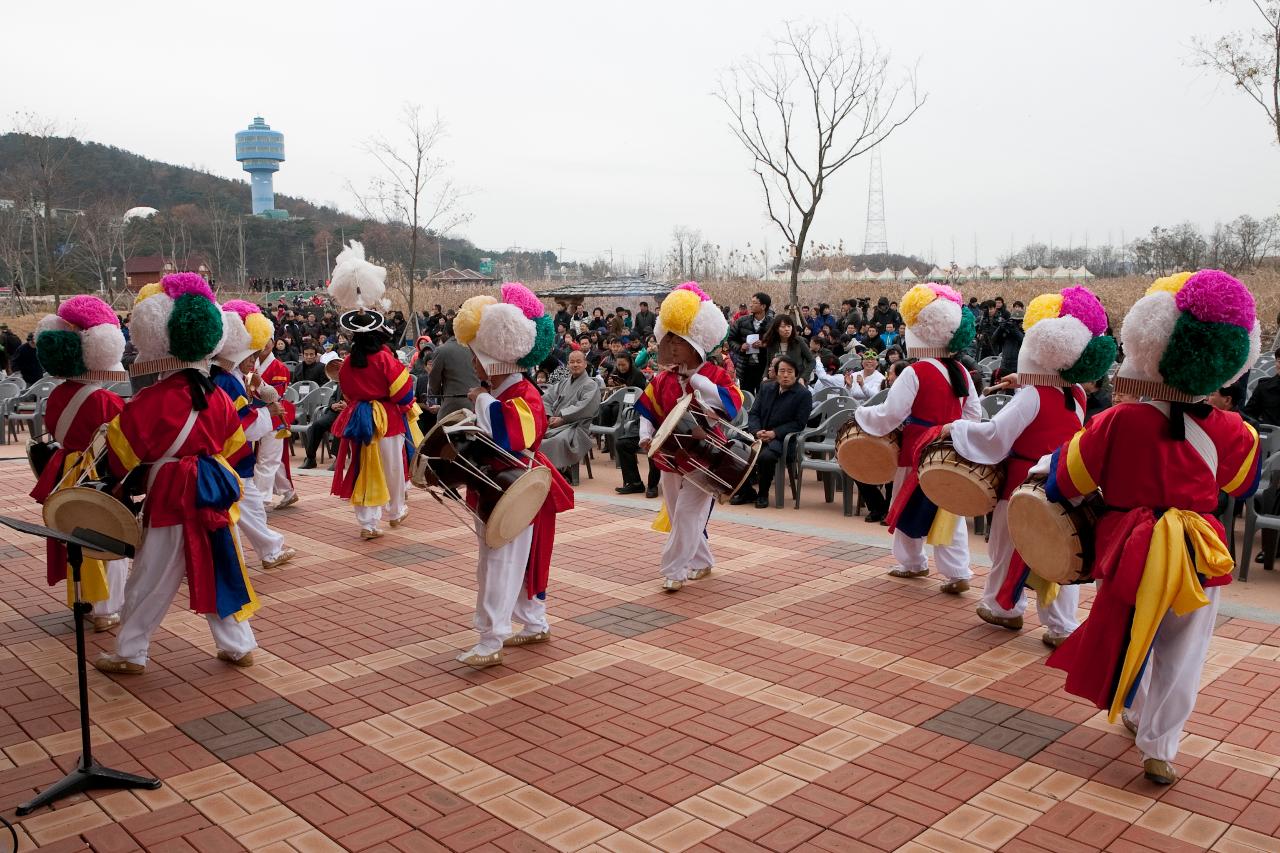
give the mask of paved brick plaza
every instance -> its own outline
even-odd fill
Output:
[[[716,573],[673,596],[660,593],[655,567],[662,537],[648,529],[651,511],[586,500],[561,520],[552,585],[553,643],[508,651],[506,665],[475,673],[452,660],[470,641],[475,549],[473,533],[417,492],[410,525],[371,543],[358,540],[349,509],[327,496],[327,479],[305,477],[301,504],[272,517],[303,555],[286,569],[254,577],[264,608],[254,622],[262,648],[257,667],[238,671],[214,660],[205,621],[175,607],[157,636],[143,677],[89,676],[101,761],[164,778],[159,792],[111,792],[66,800],[19,823],[23,849],[125,851],[505,850],[934,850],[1084,851],[1276,850],[1280,818],[1280,627],[1235,620],[1219,625],[1199,704],[1177,764],[1186,778],[1170,790],[1144,782],[1131,737],[1061,691],[1062,673],[1047,669],[1035,619],[1020,635],[982,626],[973,614],[974,592],[959,599],[939,594],[937,581],[891,580],[885,548],[713,521]],[[0,529],[0,804],[6,814],[75,763],[78,752],[72,627],[57,590],[43,585],[43,543]],[[0,466],[0,511],[34,519],[25,462]],[[91,635],[91,656],[110,639]]]

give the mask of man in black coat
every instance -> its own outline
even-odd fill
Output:
[[[786,437],[805,428],[812,410],[812,395],[808,388],[797,383],[799,366],[790,356],[782,355],[775,360],[776,381],[762,384],[749,415],[747,431],[763,443],[755,468],[756,490],[746,486],[730,500],[732,504],[739,505],[754,501],[757,508],[767,508],[769,492]],[[777,487],[785,488],[785,481]]]
[[[650,309],[648,301],[641,301],[637,313],[633,316],[631,334],[632,338],[639,338],[642,344],[649,335],[654,334],[656,323],[656,317]]]
[[[1280,376],[1270,376],[1259,380],[1243,409],[1244,414],[1261,423],[1275,425],[1280,425]],[[1277,357],[1280,357],[1280,349],[1277,349]]]
[[[20,373],[24,381],[29,386],[40,380],[44,374],[44,370],[39,360],[33,334],[28,334],[26,341],[20,345],[10,362],[12,370]]]
[[[761,339],[772,323],[775,314],[771,309],[771,298],[767,293],[759,292],[754,295],[749,304],[749,313],[738,319],[730,328],[728,340],[732,348],[740,352],[742,358],[738,384],[742,390],[755,393],[763,379],[766,367],[763,343]]]
[[[329,380],[325,372],[325,367],[318,359],[319,354],[315,345],[308,343],[302,347],[302,361],[294,369],[291,382],[309,381],[314,382],[318,386],[324,385]]]

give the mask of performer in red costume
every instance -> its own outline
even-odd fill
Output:
[[[1108,711],[1111,721],[1123,715],[1142,753],[1146,778],[1159,784],[1172,784],[1178,777],[1172,765],[1185,724],[1194,707],[1217,611],[1220,587],[1230,582],[1234,562],[1215,514],[1220,490],[1241,499],[1256,491],[1259,468],[1257,433],[1237,415],[1204,404],[1206,394],[1233,383],[1257,358],[1261,343],[1254,299],[1239,281],[1218,270],[1160,278],[1129,311],[1120,330],[1125,358],[1115,381],[1115,391],[1148,400],[1114,406],[1093,418],[1089,425],[1043,463],[1049,476],[1047,491],[1053,500],[1072,500],[1101,488],[1106,507],[1097,522],[1094,573],[1099,590],[1085,623],[1048,660],[1049,665],[1067,671],[1066,689]]]
[[[1115,359],[1115,341],[1105,334],[1108,325],[1105,311],[1093,292],[1077,285],[1056,293],[1042,294],[1031,301],[1022,323],[1026,333],[1019,355],[1017,375],[1001,379],[1010,387],[1021,386],[1010,401],[988,421],[957,421],[943,428],[944,437],[949,436],[959,454],[978,463],[1004,466],[1003,486],[992,516],[989,549],[991,567],[977,615],[986,623],[1020,631],[1027,602],[1025,587],[1031,584],[1038,594],[1037,614],[1045,630],[1041,641],[1055,648],[1076,629],[1080,585],[1059,586],[1032,576],[1014,548],[1008,525],[1008,500],[1040,458],[1060,446],[1083,427],[1087,397],[1078,383],[1101,380]]]
[[[232,530],[241,483],[228,461],[245,445],[238,414],[229,397],[207,376],[208,363],[223,338],[222,314],[206,281],[194,273],[178,273],[139,291],[129,326],[139,355],[132,368],[134,375],[160,374],[157,382],[137,392],[107,430],[111,473],[123,477],[145,465],[144,541],[137,551],[126,594],[115,653],[101,656],[94,665],[103,672],[136,674],[145,671],[151,635],[162,621],[184,577],[188,581],[191,608],[207,617],[220,659],[238,666],[251,666],[256,643],[248,618],[259,607]]]
[[[263,383],[275,390],[275,397],[283,411],[271,419],[273,430],[259,439],[254,479],[259,490],[264,496],[269,508],[272,495],[281,495],[281,499],[274,509],[284,509],[297,503],[298,497],[291,478],[290,457],[286,440],[296,416],[296,408],[285,396],[291,377],[289,369],[273,354],[273,338],[269,335],[260,347],[257,335],[251,343],[258,349],[257,372]]]
[[[900,309],[905,319],[908,354],[916,360],[894,381],[883,404],[858,408],[854,414],[860,427],[871,435],[886,435],[901,427],[902,439],[888,525],[893,534],[893,555],[900,565],[889,572],[893,577],[912,578],[929,575],[925,544],[934,544],[934,559],[945,580],[941,591],[957,595],[967,590],[972,573],[969,563],[968,532],[966,521],[937,508],[918,487],[918,466],[922,450],[939,436],[944,425],[960,419],[981,421],[982,412],[971,377],[953,356],[972,342],[976,328],[971,314],[962,308],[961,294],[945,284],[914,285],[903,298]]]
[[[104,426],[113,420],[125,407],[122,399],[102,385],[129,379],[121,364],[125,342],[115,312],[99,298],[82,294],[62,302],[56,313],[42,318],[36,329],[36,349],[42,365],[49,375],[66,379],[51,392],[46,402],[45,421],[58,447],[46,464],[31,496],[41,505],[55,489],[73,485],[79,476],[94,469],[97,450],[90,447]],[[118,624],[128,572],[128,560],[121,559],[105,562],[86,557],[82,562],[82,600],[93,602],[94,631],[105,631]],[[48,551],[47,579],[50,586],[67,578],[67,559],[64,545],[50,541]],[[68,583],[68,604],[72,603],[73,591]]]
[[[409,458],[421,440],[417,425],[419,410],[415,401],[414,386],[407,371],[388,347],[383,317],[374,308],[388,305],[383,298],[386,270],[366,261],[362,245],[354,241],[337,256],[328,292],[346,310],[338,322],[352,337],[352,350],[339,371],[338,382],[347,405],[332,426],[332,434],[341,438],[335,463],[332,493],[352,503],[363,539],[375,539],[383,534],[379,526],[385,510],[390,516],[390,527],[398,527],[407,517],[406,488]]]
[[[693,392],[697,409],[708,418],[708,425],[717,438],[725,439],[717,420],[732,420],[741,408],[744,397],[728,372],[705,360],[707,355],[723,340],[728,328],[722,312],[695,282],[686,282],[664,297],[654,331],[659,339],[658,361],[664,368],[655,374],[634,406],[640,417],[640,448],[647,450],[657,429],[680,399]],[[660,468],[664,508],[654,527],[670,532],[660,557],[664,591],[677,593],[687,581],[702,579],[711,573],[714,561],[706,529],[716,498],[685,482],[685,478],[657,457],[650,460]]]
[[[521,283],[503,284],[499,301],[490,296],[474,296],[463,303],[453,323],[458,340],[472,349],[474,366],[482,386],[470,391],[478,424],[504,451],[529,458],[550,472],[552,487],[530,526],[502,547],[492,548],[486,544],[485,524],[477,519],[477,600],[474,624],[479,636],[477,644],[457,657],[460,662],[477,669],[502,663],[503,647],[547,642],[550,638],[545,603],[555,532],[555,515],[573,508],[573,489],[538,449],[548,426],[540,392],[522,373],[544,361],[554,344],[554,326],[538,298]],[[523,625],[519,633],[513,633],[513,620]]]

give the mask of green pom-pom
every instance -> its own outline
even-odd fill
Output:
[[[1060,371],[1060,375],[1067,381],[1072,383],[1095,382],[1102,378],[1114,362],[1117,352],[1116,342],[1111,336],[1103,335],[1092,338],[1079,359],[1067,369]]]
[[[536,333],[535,341],[532,350],[516,362],[520,366],[527,369],[535,368],[545,360],[554,346],[555,338],[555,332],[554,323],[551,317],[545,314],[535,319]]]
[[[959,353],[965,350],[973,341],[976,335],[975,323],[971,312],[961,309],[961,323],[946,347],[950,353]]]
[[[1242,327],[1227,323],[1205,322],[1196,319],[1189,313],[1183,312],[1178,319],[1164,355],[1159,363],[1159,370],[1166,384],[1193,396],[1203,396],[1219,389],[1229,382],[1247,363],[1250,347],[1249,332]]]
[[[81,337],[77,332],[62,330],[48,330],[40,333],[36,339],[36,347],[39,360],[45,371],[53,376],[65,378],[78,376],[86,372],[87,368],[84,362]]]
[[[170,353],[181,361],[198,362],[208,359],[218,347],[223,334],[222,317],[218,306],[205,297],[193,294],[184,294],[176,300],[167,324],[170,341]]]

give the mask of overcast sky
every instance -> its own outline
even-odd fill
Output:
[[[1030,240],[1097,244],[1188,219],[1206,226],[1238,215],[1275,213],[1280,157],[1260,108],[1188,63],[1191,39],[1253,24],[1245,0],[1079,0],[1070,4],[1032,0],[866,0],[862,2],[575,2],[396,3],[258,2],[105,4],[74,2],[6,4],[0,112],[32,111],[76,125],[81,136],[162,160],[245,180],[234,159],[233,135],[258,113],[285,135],[287,161],[275,178],[277,191],[352,208],[347,182],[363,185],[376,170],[360,143],[374,133],[393,134],[403,103],[417,102],[449,123],[443,150],[457,181],[472,190],[464,203],[473,218],[460,232],[483,248],[551,248],[573,261],[613,251],[618,261],[667,250],[673,225],[691,225],[726,248],[782,244],[767,222],[749,159],[727,129],[725,109],[710,96],[721,70],[739,57],[761,51],[784,17],[850,18],[880,39],[900,67],[916,63],[929,103],[882,151],[890,249],[950,260],[986,262]],[[862,247],[869,163],[863,158],[839,173],[818,212],[814,238]]]

